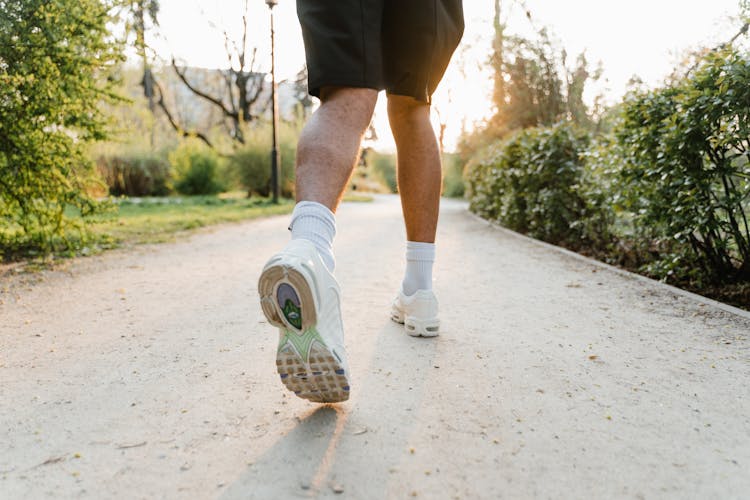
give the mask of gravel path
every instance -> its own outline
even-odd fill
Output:
[[[254,290],[262,263],[287,241],[286,216],[215,228],[167,245],[148,246],[75,261],[58,271],[0,278],[0,498],[354,498],[747,498],[750,484],[750,320],[656,284],[599,266],[486,224],[467,213],[464,202],[445,201],[440,222],[436,288],[441,301],[442,335],[434,340],[410,338],[388,318],[388,305],[401,277],[404,233],[397,198],[380,196],[372,203],[345,204],[339,211],[339,234],[336,245],[349,357],[353,374],[352,397],[345,405],[319,406],[285,393],[274,366],[276,333],[264,320]]]

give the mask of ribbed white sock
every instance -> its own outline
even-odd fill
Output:
[[[304,201],[297,203],[293,211],[289,229],[292,235],[292,239],[304,239],[313,243],[329,271],[333,272],[335,267],[335,260],[332,245],[336,233],[335,216],[326,206],[316,202]]]
[[[435,259],[435,243],[429,243],[407,241],[406,260],[406,270],[402,285],[402,289],[405,295],[412,295],[418,290],[432,290],[432,270]]]

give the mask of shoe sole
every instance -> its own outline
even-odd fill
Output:
[[[423,337],[427,338],[439,336],[439,328],[440,324],[439,319],[435,318],[434,319],[422,320],[412,317],[406,315],[396,307],[393,307],[391,314],[391,319],[395,322],[404,325],[404,328],[407,334],[414,337]]]
[[[343,364],[336,352],[328,347],[316,329],[317,314],[313,292],[307,277],[294,267],[281,264],[270,266],[263,271],[258,286],[262,309],[268,321],[280,329],[280,336],[276,359],[277,371],[284,386],[299,397],[313,402],[326,403],[342,402],[349,398],[350,387]],[[301,326],[299,330],[290,323],[284,313],[284,308],[279,302],[279,288],[286,283],[297,297],[301,314]]]

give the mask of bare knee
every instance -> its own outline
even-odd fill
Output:
[[[323,87],[321,90],[321,109],[326,109],[342,117],[343,122],[364,130],[369,125],[377,100],[378,93],[375,89],[364,88],[342,87]]]
[[[389,120],[394,131],[406,127],[412,127],[416,125],[429,123],[430,115],[430,105],[407,96],[393,95],[388,95],[388,112]]]

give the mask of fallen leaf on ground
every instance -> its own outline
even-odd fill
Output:
[[[139,447],[143,446],[147,444],[147,441],[131,444],[126,444],[118,445],[117,448],[120,449],[125,449]]]
[[[51,457],[39,465],[40,466],[53,464],[58,463],[65,460],[65,456],[62,456],[58,457]]]

